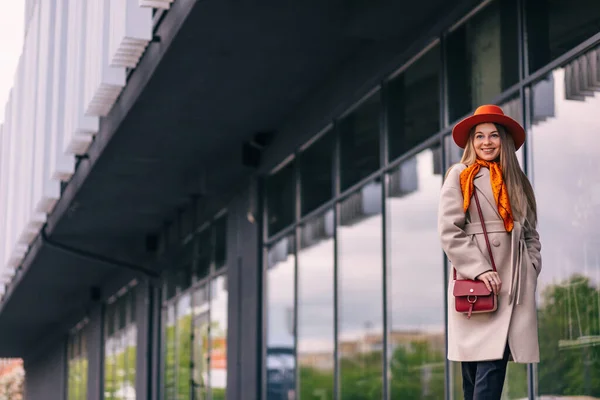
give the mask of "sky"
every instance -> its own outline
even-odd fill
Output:
[[[25,0],[11,0],[2,5],[2,13],[0,13],[0,125],[4,120],[4,111],[8,95],[13,85],[14,76],[19,57],[22,50],[24,31],[24,16]]]

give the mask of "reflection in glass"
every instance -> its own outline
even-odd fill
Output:
[[[466,22],[451,32],[448,38],[448,54],[453,56],[448,58],[448,84],[450,121],[453,121],[465,115],[479,105],[490,101],[504,90],[517,83],[519,78],[518,59],[517,0],[494,0]]]
[[[190,366],[191,362],[191,335],[192,321],[191,298],[190,293],[188,292],[179,297],[177,304],[177,351],[178,355],[177,360],[177,384],[178,400],[183,400],[190,399],[191,389],[191,370]]]
[[[295,236],[287,236],[269,248],[267,256],[266,285],[267,290],[266,303],[267,330],[266,335],[266,379],[267,383],[266,396],[267,400],[281,400],[295,397],[295,352],[294,299],[295,247]]]
[[[300,370],[299,375],[299,399],[311,399],[328,400],[333,399],[334,367],[334,241],[333,237],[334,227],[334,220],[333,211],[331,210],[322,215],[308,222],[301,227],[300,249],[298,259],[298,362]]]
[[[439,251],[439,237],[437,231],[437,211],[442,178],[440,171],[435,168],[439,152],[427,149],[402,163],[399,167],[387,176],[388,194],[386,205],[389,281],[389,343],[390,399],[428,399],[435,400],[444,398],[445,364],[445,339],[444,294],[443,258]]]
[[[292,161],[270,176],[266,180],[266,197],[268,220],[268,236],[272,235],[294,222],[295,216],[295,181],[294,177],[295,173],[295,162]]]
[[[127,399],[135,400],[135,390],[136,372],[136,368],[137,336],[137,328],[135,324],[130,324],[126,330],[126,339],[127,343],[126,352],[126,360],[128,373],[127,374],[127,384],[128,388]]]
[[[79,394],[81,400],[87,400],[88,375],[88,361],[87,354],[86,341],[82,334],[81,342],[80,372],[80,389]],[[129,400],[128,398],[123,400]]]
[[[113,336],[115,345],[115,399],[121,399],[127,390],[125,383],[126,372],[125,355],[125,345],[123,333],[126,323],[126,304],[124,299],[120,299],[115,303],[116,313],[116,328],[117,330]]]
[[[521,98],[517,96],[499,105],[503,110],[504,113],[518,122],[523,126],[522,107]],[[516,153],[517,159],[522,169],[524,168],[524,153],[523,151],[524,147],[522,146]]]
[[[533,148],[532,158],[533,182],[537,197],[539,228],[542,246],[543,266],[537,285],[539,330],[541,361],[537,368],[537,388],[539,396],[590,396],[595,399],[600,397],[600,303],[600,235],[598,228],[600,221],[600,140],[597,115],[600,108],[600,88],[581,85],[578,100],[567,100],[568,78],[565,68],[558,68],[533,87],[533,108],[531,133]],[[536,104],[536,98],[544,100]]]
[[[80,328],[75,332],[69,335],[67,346],[67,400],[86,400],[87,396],[88,360],[85,334],[83,329]]]
[[[527,40],[529,52],[529,65],[532,73],[596,34],[600,31],[600,2],[584,0],[529,0],[525,2],[527,8],[525,13],[527,20]]]
[[[209,275],[213,258],[212,251],[213,253],[213,247],[211,241],[211,229],[208,227],[197,234],[196,242],[197,240],[197,251],[193,266],[193,274],[197,280],[201,280]]]
[[[213,225],[214,234],[215,238],[214,261],[215,265],[215,269],[218,270],[226,266],[227,256],[227,215],[224,215],[216,220]]]
[[[211,282],[211,301],[210,305],[211,311],[210,316],[211,320],[210,327],[210,384],[212,400],[226,400],[227,371],[227,305],[228,297],[226,276],[223,275],[215,278]]]
[[[67,376],[67,400],[74,400],[74,365],[73,361],[74,357],[74,349],[73,342],[70,337],[67,346],[67,369],[68,367]]]
[[[381,399],[382,393],[383,321],[382,226],[382,182],[376,181],[367,184],[359,191],[351,195],[340,204],[340,225],[338,229],[339,295],[339,343],[341,400],[352,399],[370,400]]]
[[[302,152],[299,159],[299,163],[301,182],[301,201],[302,215],[309,213],[332,198],[333,194],[333,171],[334,137],[332,129],[320,137],[306,149]]]
[[[342,119],[339,123],[341,170],[340,169],[341,191],[346,190],[380,168],[380,132],[381,106],[380,93],[378,92],[358,106],[358,108]]]
[[[136,304],[135,290],[131,290],[106,307],[104,326],[104,400],[134,400],[136,396],[135,386],[136,374],[137,329],[135,321],[135,310]]]
[[[390,81],[388,87],[388,125],[389,159],[393,160],[430,137],[440,129],[439,111],[440,107],[439,103],[440,93],[439,78],[441,59],[439,44],[435,46],[422,56],[399,75]]]
[[[195,395],[194,399],[208,399],[208,351],[209,345],[208,340],[209,336],[209,310],[208,291],[206,286],[203,285],[194,290],[193,301],[194,334],[193,353],[193,386]]]
[[[127,400],[135,400],[136,363],[137,355],[137,328],[135,316],[136,300],[136,295],[135,290],[128,294],[129,310],[130,314],[125,333],[126,337],[126,351],[127,375],[127,385],[134,390],[129,391]]]
[[[164,329],[163,327],[165,353],[164,354],[164,387],[163,394],[166,399],[176,399],[176,379],[175,375],[176,351],[176,322],[175,303],[169,303],[163,313],[164,317]]]
[[[104,399],[113,399],[116,391],[115,372],[116,369],[115,342],[113,338],[115,330],[115,309],[114,303],[106,306],[105,319],[105,336],[106,338],[104,348],[105,365],[104,380]]]

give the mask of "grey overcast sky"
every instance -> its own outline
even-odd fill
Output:
[[[0,13],[0,125],[4,120],[4,113],[8,95],[13,84],[14,76],[19,57],[22,51],[24,31],[24,16],[25,0],[2,0],[2,13]]]

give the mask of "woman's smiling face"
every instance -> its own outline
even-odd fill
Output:
[[[501,143],[500,135],[494,123],[483,123],[476,126],[473,140],[473,144],[477,157],[485,161],[494,161],[498,159],[500,155]]]

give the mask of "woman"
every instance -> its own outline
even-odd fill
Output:
[[[520,124],[505,115],[499,106],[486,105],[478,108],[473,115],[458,123],[453,130],[453,138],[458,146],[465,149],[461,162],[448,171],[441,193],[438,224],[442,246],[451,263],[448,293],[448,360],[462,362],[463,391],[465,400],[500,399],[504,382],[508,359],[520,363],[539,363],[539,353],[535,296],[537,278],[541,270],[540,240],[536,228],[536,202],[531,184],[519,166],[515,153],[525,141],[525,133]],[[457,279],[482,280],[489,289],[498,295],[498,306],[495,312],[475,314],[469,317],[456,311],[453,290],[454,285],[452,267],[457,270]],[[493,271],[474,196],[477,191],[497,272]]]

